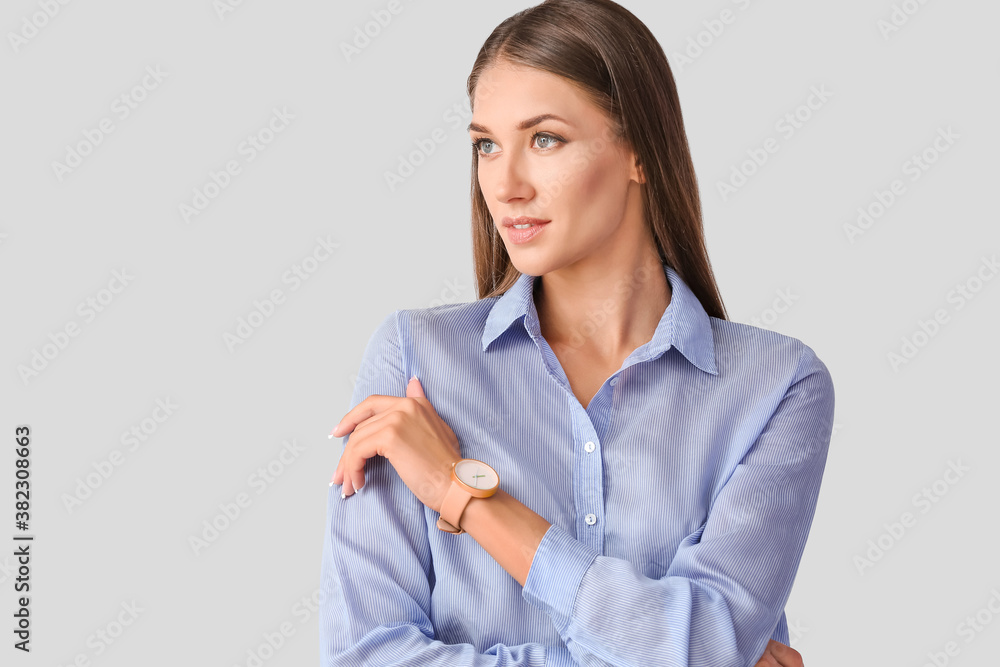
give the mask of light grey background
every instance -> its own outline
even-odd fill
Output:
[[[66,665],[82,654],[96,665],[247,665],[270,633],[292,630],[265,666],[317,663],[317,616],[303,601],[317,591],[328,481],[337,463],[337,446],[325,436],[345,413],[363,349],[377,323],[392,310],[474,299],[469,222],[469,159],[465,82],[477,51],[494,26],[526,3],[401,2],[401,10],[350,60],[342,51],[388,2],[241,2],[162,2],[10,0],[0,13],[1,250],[3,486],[0,613],[13,626],[13,427],[32,426],[32,654],[2,647],[3,664]],[[624,3],[653,30],[671,59],[700,184],[710,253],[729,316],[801,338],[831,369],[837,393],[836,424],[820,504],[787,611],[793,642],[810,666],[924,664],[955,641],[948,665],[993,665],[1000,649],[1000,582],[997,510],[997,333],[1000,282],[984,262],[1000,253],[996,208],[998,129],[997,3],[889,1],[810,3],[781,0],[660,2],[633,0]],[[781,148],[725,200],[717,186],[771,136]],[[179,210],[232,159],[242,170],[189,222]],[[390,190],[384,177],[439,128],[446,137],[405,182]],[[906,189],[853,243],[844,229],[898,178]],[[106,118],[115,129],[60,180],[54,166]],[[189,542],[243,492],[251,503],[197,554]],[[275,289],[285,300],[238,346],[224,339]],[[294,116],[250,162],[240,143],[267,127],[276,108]],[[87,499],[69,508],[65,500],[106,462],[115,449],[123,458]],[[133,602],[142,612],[109,646],[95,638]],[[937,160],[914,181],[905,163],[926,150]],[[902,354],[904,337],[922,344],[906,363],[893,366],[889,353]],[[790,138],[776,124],[796,110],[806,119]],[[297,263],[315,271],[297,285],[284,277]],[[145,440],[130,450],[121,434],[146,426]],[[707,27],[726,9],[734,20],[714,36]],[[77,307],[89,298],[106,300],[92,319]],[[51,357],[37,375],[21,375],[46,349]],[[946,319],[930,336],[919,335],[940,308]],[[933,155],[936,135],[951,128],[948,150]],[[699,39],[708,46],[687,64],[680,55]],[[319,238],[337,249],[310,265]],[[980,289],[959,307],[956,285]],[[74,322],[80,330],[59,349],[60,332]],[[178,406],[160,424],[157,400]],[[123,119],[121,95],[141,98]],[[905,530],[891,529],[906,511],[915,518]],[[831,95],[804,108],[814,87]],[[947,482],[950,462],[969,469]],[[115,270],[131,277],[124,288],[112,280]],[[959,625],[979,613],[982,626]],[[271,465],[271,482],[254,475]]]

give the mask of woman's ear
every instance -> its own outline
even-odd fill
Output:
[[[632,180],[636,180],[638,183],[643,184],[646,182],[646,178],[644,170],[642,166],[638,161],[637,158],[633,167],[631,176]]]

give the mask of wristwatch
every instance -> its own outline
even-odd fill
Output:
[[[499,477],[497,472],[484,462],[474,459],[461,459],[453,464],[451,476],[452,482],[443,500],[437,525],[440,530],[455,534],[461,534],[465,532],[460,526],[461,517],[471,498],[487,498],[495,494],[499,488]]]

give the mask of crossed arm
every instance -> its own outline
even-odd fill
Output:
[[[469,501],[461,526],[523,587],[523,598],[549,615],[565,646],[495,646],[481,654],[468,644],[450,645],[437,641],[429,619],[429,577],[433,576],[423,506],[438,511],[450,478],[446,473],[460,456],[454,433],[441,421],[415,380],[401,392],[399,384],[382,386],[386,393],[369,395],[346,415],[332,435],[350,435],[333,480],[348,498],[331,497],[323,565],[324,587],[338,589],[320,618],[340,631],[337,641],[323,636],[325,654],[343,664],[352,657],[386,664],[543,665],[685,665],[794,667],[802,663],[796,651],[769,640],[789,594],[814,511],[832,424],[832,386],[824,366],[807,350],[799,367],[799,373],[767,426],[719,494],[703,528],[682,543],[665,577],[648,579],[624,560],[600,556],[502,490],[491,499]],[[351,533],[362,528],[360,513],[373,514],[399,532],[394,545],[377,544]],[[372,491],[352,497],[366,482],[365,462]],[[393,365],[392,346],[379,363]],[[549,585],[555,578],[572,583],[567,588]],[[335,521],[339,525],[337,546],[331,535]],[[348,608],[346,598],[363,601]]]

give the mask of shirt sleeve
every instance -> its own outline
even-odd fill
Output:
[[[322,666],[373,665],[539,667],[550,665],[568,667],[575,664],[566,647],[528,643],[511,646],[497,644],[482,652],[471,644],[446,644],[437,640],[430,618],[431,587],[434,575],[423,505],[404,484],[388,460],[376,456],[365,463],[366,482],[361,491],[346,499],[340,498],[340,485],[330,486],[321,568],[320,599],[320,655]],[[384,319],[367,344],[351,402],[351,409],[371,394],[404,396],[407,379],[399,342],[396,312]]]
[[[753,667],[773,634],[786,634],[783,613],[813,519],[832,432],[834,404],[833,384],[828,370],[807,345],[786,392],[755,441],[717,495],[702,526],[682,542],[663,578],[647,578],[627,560],[602,556],[555,524],[547,530],[532,561],[523,591],[524,599],[548,613],[575,660],[582,665],[589,661],[618,666],[663,665],[682,667]]]

